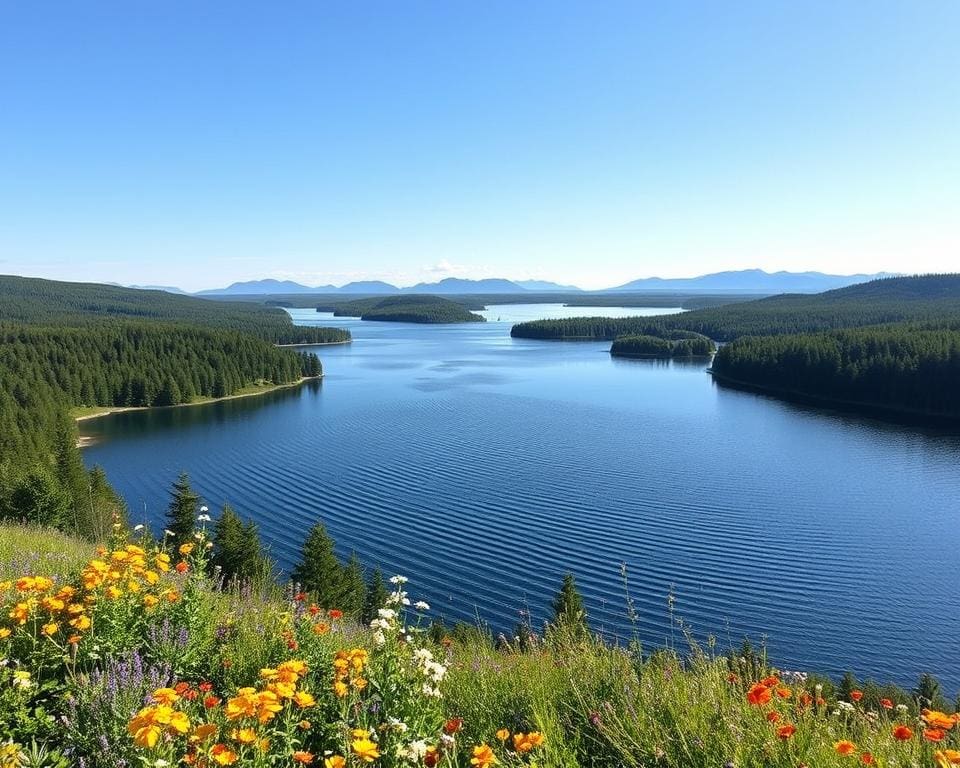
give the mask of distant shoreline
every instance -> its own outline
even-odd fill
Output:
[[[352,343],[352,338],[340,341],[324,342],[307,342],[283,344],[276,344],[275,346],[279,348],[299,347],[308,346],[318,346],[341,345]]]
[[[134,406],[106,407],[101,411],[94,413],[77,416],[73,419],[78,423],[119,413],[128,412],[160,410],[208,405],[230,400],[259,396],[280,390],[298,387],[309,381],[318,381],[323,378],[323,374],[316,376],[301,377],[299,381],[269,386],[258,391],[235,394],[217,398],[212,398],[169,406]],[[80,435],[76,444],[79,449],[92,445],[95,441],[92,437]]]

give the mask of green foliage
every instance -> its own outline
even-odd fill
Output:
[[[139,290],[99,284],[76,283],[0,275],[0,305],[4,322],[46,326],[81,326],[119,320],[190,324],[208,328],[241,332],[276,344],[305,344],[344,341],[350,340],[350,333],[344,329],[294,326],[288,314],[282,310],[247,302],[216,301],[152,290]]]
[[[920,277],[890,278],[813,295],[785,295],[691,311],[681,314],[656,317],[609,318],[599,317],[533,321],[512,326],[511,335],[520,338],[583,340],[612,340],[623,335],[643,335],[662,336],[667,330],[689,330],[719,341],[730,341],[748,335],[771,335],[808,333],[891,323],[908,322],[927,327],[960,327],[960,275],[929,275]]]
[[[484,318],[467,310],[461,303],[437,296],[413,295],[380,297],[356,300],[335,305],[334,313],[338,316],[360,316],[362,320],[422,323],[448,323],[483,322]],[[317,311],[329,311],[329,307],[321,306]]]
[[[171,498],[167,512],[167,529],[173,533],[173,542],[179,545],[190,541],[196,526],[200,503],[200,498],[192,489],[187,472],[182,472],[171,488]]]
[[[553,613],[550,625],[551,631],[567,637],[577,639],[586,637],[589,631],[586,612],[582,598],[577,588],[573,574],[568,572],[564,576],[561,587],[551,604]]]
[[[389,593],[382,572],[380,568],[375,568],[370,575],[367,581],[365,588],[363,607],[360,617],[362,624],[367,625],[376,617],[378,609],[383,606]]]
[[[621,336],[615,339],[610,351],[613,356],[666,358],[679,357],[710,356],[716,350],[713,342],[708,338],[699,334],[680,332],[669,332],[663,337],[644,335]],[[682,338],[669,338],[680,334]]]
[[[242,582],[261,582],[270,578],[272,567],[270,561],[262,552],[257,526],[253,521],[244,522],[229,504],[225,504],[213,530],[213,554],[210,565],[219,569],[221,577],[227,580],[237,579]]]
[[[722,348],[714,358],[713,369],[721,379],[782,392],[916,413],[960,417],[960,330],[921,330],[897,325],[814,334],[743,338]]]
[[[323,524],[319,521],[310,530],[304,543],[301,558],[292,573],[292,580],[322,608],[341,610],[358,616],[362,611],[366,592],[362,567],[354,554],[346,567],[339,561],[334,550],[334,541],[327,533]]]

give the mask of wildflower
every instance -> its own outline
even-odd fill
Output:
[[[169,688],[159,688],[154,691],[151,698],[155,703],[163,705],[170,706],[180,699],[180,695],[175,689]]]
[[[6,627],[0,627],[0,639],[6,639],[12,634],[12,630]]]
[[[444,723],[443,729],[446,734],[454,734],[462,730],[463,724],[462,718],[451,718]]]
[[[406,576],[395,575],[389,579],[390,583],[397,585],[405,584],[408,580]]]
[[[923,736],[927,741],[936,742],[940,742],[946,737],[946,733],[944,730],[937,728],[928,728],[923,730]]]
[[[913,731],[907,725],[898,724],[893,729],[892,734],[894,738],[900,741],[905,741],[910,740],[913,736]]]
[[[51,622],[43,625],[41,632],[45,635],[51,637],[59,632],[59,625],[55,622]]]
[[[197,517],[198,522],[211,522],[212,518],[208,515],[206,514],[202,514]]]
[[[314,759],[314,755],[307,751],[300,750],[293,753],[292,758],[295,763],[305,764],[311,764]]]
[[[333,755],[324,759],[324,768],[345,768],[346,763],[345,758],[339,755]]]
[[[960,751],[951,749],[937,750],[933,756],[937,764],[938,768],[949,768],[955,765],[960,765]]]
[[[293,702],[301,709],[311,707],[316,704],[315,698],[311,694],[301,691],[297,691],[292,698]]]
[[[190,555],[194,548],[194,544],[189,542],[181,545],[178,549],[179,554],[185,557]]]
[[[365,736],[364,737],[355,739],[352,743],[352,749],[355,756],[365,762],[372,762],[380,756],[377,745]]]
[[[861,754],[860,759],[862,764],[867,765],[873,765],[875,761],[873,755],[869,752],[865,752]]]
[[[145,529],[145,525],[143,524],[139,524],[134,527],[133,531],[135,532],[139,532],[144,530]]]
[[[423,601],[418,601],[414,604],[414,608],[420,611],[428,611],[430,608],[429,604]]]
[[[489,745],[484,743],[474,747],[470,763],[481,768],[498,763],[499,762]]]
[[[334,682],[333,688],[335,694],[339,699],[344,697],[349,693],[349,688],[346,684],[339,680]]]
[[[202,741],[211,736],[217,732],[217,723],[204,723],[193,729],[193,737],[199,741]]]
[[[774,690],[777,696],[782,699],[787,699],[791,697],[792,693],[791,689],[782,687],[779,687]]]
[[[514,748],[518,753],[526,753],[537,747],[541,746],[545,742],[545,738],[541,732],[531,732],[526,734],[518,733],[513,736]]]
[[[854,690],[850,692],[850,697],[852,701],[857,702],[861,700],[863,696],[863,692],[859,690]]]
[[[312,628],[313,633],[319,636],[328,633],[330,629],[329,625],[323,622],[318,623],[313,625]]]
[[[795,734],[797,729],[794,725],[790,724],[786,724],[778,728],[776,732],[778,738],[785,740],[791,738]]]
[[[440,757],[438,750],[435,746],[430,745],[426,749],[423,759],[424,765],[428,768],[435,768],[439,761]]]
[[[893,702],[888,698],[884,698],[880,700],[880,703],[883,708],[888,710],[893,709]]]
[[[220,765],[231,765],[236,762],[238,758],[237,753],[232,750],[226,745],[222,743],[218,743],[211,748],[210,755],[213,761]]]
[[[236,729],[231,732],[231,738],[241,744],[253,744],[257,739],[257,733],[251,728],[242,728],[240,729]]]
[[[775,712],[769,712],[766,716],[767,721],[772,723],[776,723],[780,718],[779,713]]]
[[[298,727],[302,730],[311,730],[312,726],[311,722],[307,720],[302,720],[298,723]]]
[[[856,745],[852,742],[848,740],[841,740],[834,743],[834,749],[840,756],[848,756],[854,754],[856,751]]]
[[[203,705],[205,709],[212,709],[217,707],[220,703],[221,699],[213,695],[207,695],[203,700]]]
[[[497,730],[495,735],[497,739],[503,742],[507,740],[510,736],[510,732],[507,728],[502,728]]]
[[[920,716],[930,727],[945,730],[950,730],[956,723],[954,716],[948,715],[944,712],[932,710],[924,710]]]
[[[182,574],[186,573],[189,568],[188,562],[180,560],[176,565],[175,569],[177,573]]]
[[[342,611],[338,609],[333,609],[328,612],[328,616],[333,620],[337,620],[342,619],[343,615]]]
[[[747,701],[752,705],[757,706],[761,706],[770,702],[772,695],[769,688],[761,682],[753,685],[747,694]]]

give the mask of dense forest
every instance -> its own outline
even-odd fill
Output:
[[[690,330],[720,341],[731,341],[744,335],[772,335],[814,332],[910,321],[928,327],[960,327],[960,275],[930,275],[917,277],[889,278],[813,295],[784,295],[660,317],[605,318],[599,317],[533,321],[513,326],[510,335],[520,338],[575,340],[612,340],[621,335],[660,335],[668,329]]]
[[[276,347],[276,342],[339,340],[350,335],[338,329],[298,329],[282,310],[209,301],[151,291],[4,277],[0,279],[0,518],[18,517],[41,523],[57,523],[80,535],[101,536],[114,515],[123,515],[123,505],[99,470],[85,471],[77,445],[77,430],[69,410],[79,407],[152,406],[176,405],[200,399],[229,396],[248,386],[288,384],[322,372],[316,355]]]
[[[405,322],[435,324],[448,323],[483,322],[484,318],[471,312],[461,304],[442,297],[427,295],[404,295],[362,299],[341,304],[336,307],[334,315],[355,317],[359,316],[361,320]],[[316,311],[330,311],[321,305]]]
[[[713,361],[713,369],[718,378],[780,392],[930,415],[960,417],[960,330],[922,330],[905,324],[881,327],[844,330],[824,333],[743,338],[721,348]]]
[[[277,344],[303,344],[348,341],[351,335],[345,329],[295,326],[285,311],[252,303],[217,301],[173,294],[157,290],[140,290],[100,284],[72,283],[11,276],[0,276],[0,321],[48,325],[85,325],[92,322],[99,323],[108,318],[124,320],[150,320],[190,324],[244,332]]]
[[[679,358],[684,357],[708,357],[714,353],[716,347],[708,337],[692,333],[675,332],[664,337],[645,335],[634,335],[622,336],[615,339],[610,350],[611,355],[625,357]]]

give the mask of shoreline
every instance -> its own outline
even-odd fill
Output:
[[[326,346],[350,344],[352,343],[352,338],[343,341],[323,342],[309,342],[280,344],[273,345],[278,348],[284,348],[314,346]]]
[[[270,386],[259,391],[234,394],[218,398],[214,398],[169,406],[132,406],[106,407],[101,411],[94,413],[75,416],[74,420],[78,425],[82,422],[124,412],[131,412],[202,406],[238,399],[259,396],[280,390],[299,387],[310,381],[319,381],[323,379],[323,374],[316,376],[301,377],[298,381]],[[95,443],[95,439],[90,436],[80,435],[75,446],[82,449]]]
[[[786,402],[855,415],[859,415],[896,423],[937,427],[945,424],[953,426],[960,425],[960,418],[949,414],[941,414],[860,401],[838,399],[787,389],[757,384],[733,378],[717,372],[712,368],[708,368],[706,372],[718,383],[735,389],[765,396]]]

